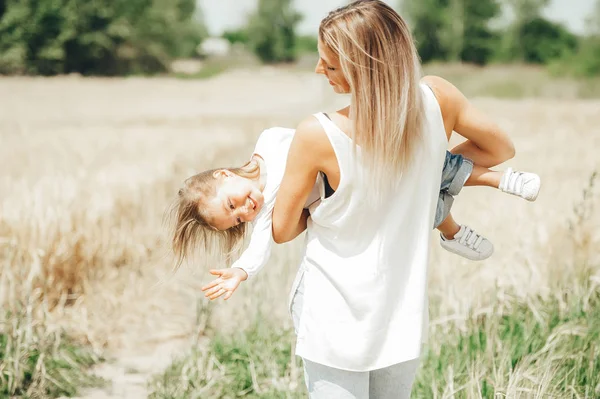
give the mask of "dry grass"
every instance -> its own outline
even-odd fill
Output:
[[[34,310],[21,327],[27,330],[35,321],[49,332],[65,328],[73,338],[100,353],[152,351],[158,342],[202,337],[205,325],[224,334],[251,326],[259,315],[284,328],[291,326],[286,307],[288,291],[295,271],[298,243],[279,248],[267,269],[226,303],[207,304],[199,299],[199,286],[210,279],[202,259],[170,277],[164,212],[182,180],[196,171],[213,166],[236,164],[246,159],[261,129],[275,125],[292,126],[311,113],[343,104],[348,99],[332,95],[327,84],[311,74],[265,68],[254,72],[235,71],[207,81],[158,79],[0,78],[0,91],[11,94],[0,98],[0,243],[11,250],[1,252],[0,300],[3,305],[21,303]],[[600,159],[593,149],[600,148],[596,127],[600,124],[600,101],[533,99],[506,101],[480,97],[474,101],[508,130],[516,142],[517,156],[510,165],[539,173],[545,185],[535,205],[486,189],[465,189],[455,207],[455,217],[486,234],[496,245],[496,253],[488,262],[472,263],[443,252],[435,242],[433,246],[430,297],[437,310],[432,321],[432,342],[441,335],[467,329],[472,315],[495,317],[498,305],[516,298],[521,304],[581,286],[574,284],[580,274],[598,279],[598,212],[574,211],[593,170],[600,170]],[[506,389],[518,389],[520,383],[506,380]],[[569,220],[579,219],[574,230],[568,230]]]

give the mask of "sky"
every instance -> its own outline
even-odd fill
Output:
[[[209,31],[213,35],[220,35],[224,30],[237,28],[245,23],[247,14],[252,11],[257,4],[257,0],[198,0],[202,8]],[[595,0],[550,0],[550,4],[545,11],[545,16],[550,19],[565,24],[572,32],[583,33],[585,26],[585,18],[593,9]],[[299,34],[316,34],[320,20],[331,10],[347,2],[343,0],[294,0],[295,8],[304,15],[304,19],[299,26],[298,30]],[[387,1],[393,5],[399,1]]]

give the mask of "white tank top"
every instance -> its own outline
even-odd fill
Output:
[[[433,92],[427,86],[422,85],[426,114],[423,146],[416,151],[410,169],[403,173],[397,189],[389,198],[388,205],[367,211],[363,194],[356,183],[359,179],[360,168],[355,166],[352,140],[323,114],[314,114],[325,130],[337,157],[340,171],[339,186],[333,195],[326,199],[323,192],[320,205],[312,209],[307,228],[306,245],[299,272],[304,281],[304,303],[301,311],[298,329],[296,353],[303,358],[331,367],[354,371],[367,371],[381,368],[419,357],[422,344],[426,339],[428,321],[427,276],[430,241],[447,142],[441,111]]]

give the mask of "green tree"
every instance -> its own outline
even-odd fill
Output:
[[[464,42],[465,16],[463,0],[449,0],[447,11],[443,12],[443,21],[442,28],[440,31],[440,41],[445,49],[447,49],[447,59],[450,61],[461,61]]]
[[[449,4],[448,0],[407,0],[401,3],[403,12],[407,17],[409,23],[410,23],[417,49],[422,61],[426,63],[435,60],[448,60],[449,56],[449,49],[447,45],[447,41],[444,41],[444,32],[447,28],[448,24],[448,20],[445,15]]]
[[[584,77],[600,76],[600,0],[597,0],[595,7],[592,13],[587,19],[586,24],[587,34],[582,40],[577,52],[571,57],[565,57],[564,63],[569,70],[577,76]]]
[[[255,13],[251,16],[246,30],[250,47],[264,63],[290,62],[296,60],[296,29],[297,25],[301,20],[301,15],[293,9],[291,0],[259,0],[258,7]]]
[[[521,25],[529,21],[536,19],[540,17],[543,11],[549,4],[550,0],[506,0],[506,4],[510,7],[511,11],[514,16],[515,24],[517,25]]]
[[[463,6],[463,30],[462,49],[460,57],[462,61],[483,65],[488,63],[492,57],[497,43],[497,36],[490,26],[490,21],[498,16],[500,12],[500,6],[497,0],[462,0]]]
[[[479,64],[486,64],[492,56],[497,40],[496,35],[490,26],[490,21],[499,15],[500,7],[497,0],[408,0],[402,5],[411,25],[419,53],[424,62],[435,60],[459,60]]]
[[[64,43],[75,33],[67,28],[71,22],[69,18],[62,10],[66,2],[61,1],[51,2],[36,2],[29,0],[7,0],[2,2],[3,13],[0,22],[0,72],[17,73],[27,72],[31,64],[35,63],[41,71],[51,74],[60,70],[60,60],[64,58]]]
[[[554,60],[561,58],[575,51],[578,44],[578,38],[561,25],[556,23],[551,22],[543,18],[535,18],[523,24],[518,32],[520,53],[522,54],[522,60],[528,63],[547,64]]]
[[[167,69],[172,58],[182,56],[190,56],[206,32],[196,18],[195,0],[99,0],[95,1],[77,0],[0,0],[0,73],[54,74],[76,72],[87,74],[111,75],[141,72],[150,73],[163,71]]]
[[[548,6],[550,0],[505,0],[505,3],[512,15],[513,19],[507,31],[503,35],[500,46],[497,53],[497,57],[502,61],[518,61],[525,62],[525,50],[522,46],[521,39],[521,35],[529,29],[524,26],[535,20],[541,19],[543,10]],[[535,22],[534,27],[539,23]]]

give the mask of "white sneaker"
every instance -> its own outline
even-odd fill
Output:
[[[513,171],[513,169],[509,167],[503,174],[499,187],[501,191],[521,197],[529,201],[535,201],[538,195],[540,189],[541,183],[540,177],[536,174],[532,173]]]
[[[457,254],[471,260],[483,260],[491,256],[494,251],[493,245],[489,240],[477,233],[472,229],[465,225],[461,225],[458,233],[456,233],[454,239],[450,240],[447,239],[440,233],[440,243],[442,247],[450,252]]]

